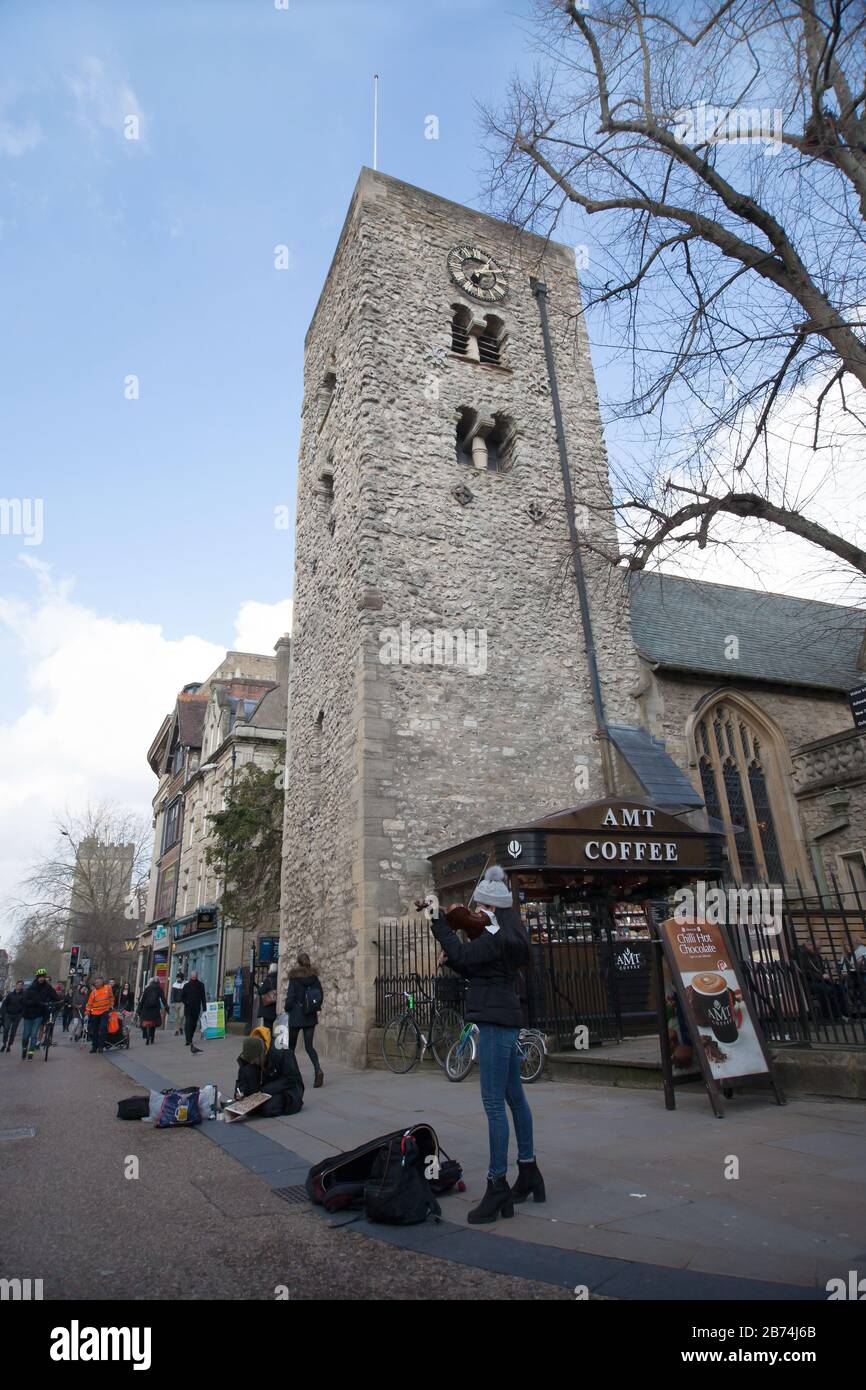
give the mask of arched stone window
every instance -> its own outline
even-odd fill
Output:
[[[473,317],[471,309],[464,305],[456,304],[452,306],[453,314],[451,325],[452,345],[452,350],[461,355],[468,355],[469,348],[470,332]]]
[[[482,364],[502,366],[505,340],[505,327],[502,320],[494,315],[490,315],[485,319],[483,331],[478,335],[479,359]]]
[[[782,734],[752,702],[738,695],[729,693],[711,697],[698,708],[691,722],[691,733],[707,812],[731,827],[728,836],[728,852],[733,876],[739,883],[766,882],[777,885],[793,879],[803,866],[796,821],[787,778],[789,757]]]
[[[517,429],[512,419],[499,413],[486,417],[480,411],[463,405],[457,412],[456,439],[456,456],[459,463],[492,472],[508,472],[513,466]]]
[[[472,309],[465,305],[457,303],[452,305],[451,336],[452,352],[482,365],[504,366],[504,352],[507,335],[504,321],[494,314],[482,318],[476,316]]]

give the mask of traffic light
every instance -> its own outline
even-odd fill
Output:
[[[77,972],[79,966],[80,948],[78,945],[73,945],[70,952],[69,973],[71,975]]]

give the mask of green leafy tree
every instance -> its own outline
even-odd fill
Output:
[[[211,827],[212,840],[205,852],[208,865],[214,867],[223,882],[222,906],[225,919],[245,933],[257,931],[264,921],[279,912],[283,821],[285,743],[275,747],[275,763],[271,768],[249,763],[237,775],[227,796],[225,809],[208,817]]]

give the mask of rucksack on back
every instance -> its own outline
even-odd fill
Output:
[[[305,1013],[311,1013],[320,1011],[323,1003],[323,993],[320,984],[313,984],[305,986],[303,1003]]]

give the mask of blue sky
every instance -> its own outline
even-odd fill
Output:
[[[380,168],[461,201],[475,202],[480,164],[473,94],[494,96],[521,52],[523,3],[504,7],[491,0],[417,5],[401,0],[290,0],[287,12],[264,0],[151,0],[147,5],[7,0],[0,18],[2,118],[28,148],[2,157],[2,445],[4,494],[45,499],[45,539],[38,558],[74,578],[77,600],[124,617],[160,621],[169,637],[194,632],[216,642],[228,641],[239,597],[271,602],[288,595],[292,538],[273,528],[273,507],[293,500],[304,336],[361,165],[371,161],[371,77],[381,73]],[[14,595],[33,586],[12,546],[0,549],[0,588]],[[274,245],[289,246],[291,270],[274,270]],[[440,115],[440,140],[424,139],[424,116]],[[127,114],[139,115],[140,139],[123,137]],[[139,400],[124,399],[124,380],[139,377]],[[476,56],[482,26],[484,62]]]
[[[380,169],[461,202],[477,204],[482,170],[476,99],[495,99],[525,52],[529,1],[290,0],[286,11],[269,0],[75,0],[3,0],[0,17],[0,497],[44,500],[44,539],[29,547],[21,536],[0,535],[0,664],[4,673],[4,707],[0,722],[0,918],[27,863],[49,848],[56,813],[102,797],[146,811],[156,785],[145,760],[146,748],[181,684],[207,675],[228,645],[268,650],[286,624],[293,565],[291,533],[274,527],[274,508],[294,502],[304,337],[361,167],[371,162],[372,76],[380,73]],[[290,270],[274,269],[276,245],[289,247]],[[425,117],[439,117],[439,140],[425,139]],[[138,378],[138,399],[125,398],[131,376]]]

